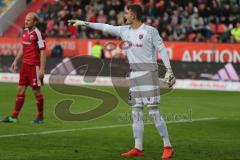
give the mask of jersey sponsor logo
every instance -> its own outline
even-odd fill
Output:
[[[129,41],[121,41],[121,43],[119,45],[121,49],[125,50],[129,49],[132,45],[133,44]]]
[[[31,45],[32,43],[28,41],[23,41],[22,43],[26,45]]]
[[[132,46],[135,47],[141,47],[139,48],[143,47],[143,44],[136,44],[138,43],[134,44],[133,42]]]
[[[112,51],[116,49],[118,48],[116,47],[118,47],[123,50],[127,50],[131,48],[132,47],[143,47],[143,44],[139,43],[133,43],[130,41],[122,41],[118,44],[117,44],[113,42],[107,42],[104,47],[104,50],[108,51]]]

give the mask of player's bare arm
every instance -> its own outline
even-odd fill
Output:
[[[44,77],[45,72],[46,58],[46,54],[45,50],[41,50],[40,53],[40,66],[39,77],[42,78]]]
[[[19,60],[23,55],[23,47],[21,44],[20,47],[16,57],[15,58],[11,66],[11,69],[15,71],[16,69],[17,64]]]

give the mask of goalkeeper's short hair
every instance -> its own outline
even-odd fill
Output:
[[[137,4],[133,4],[128,6],[127,5],[127,9],[131,11],[135,14],[136,14],[136,19],[140,20],[141,22],[142,18],[143,11],[141,6]]]

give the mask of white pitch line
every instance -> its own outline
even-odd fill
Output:
[[[70,132],[79,131],[93,130],[100,129],[116,128],[132,126],[132,124],[118,124],[120,125],[115,125],[101,126],[85,128],[78,128],[72,129],[58,130],[46,131],[38,132],[26,133],[14,134],[0,135],[0,138],[15,137],[23,136],[38,135],[44,135],[58,133]],[[184,123],[200,121],[205,121],[214,120],[218,118],[213,117],[211,118],[202,118],[189,120],[177,121],[171,121],[166,123]],[[154,124],[152,123],[145,123],[145,125]]]

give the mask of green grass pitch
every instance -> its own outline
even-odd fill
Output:
[[[123,158],[118,155],[123,152],[128,151],[133,145],[131,122],[126,119],[122,119],[121,115],[130,115],[131,109],[123,100],[119,99],[119,103],[116,109],[105,116],[86,122],[73,122],[63,121],[57,118],[54,113],[55,105],[62,99],[74,99],[75,103],[71,106],[71,111],[75,113],[85,111],[97,106],[101,101],[85,97],[64,95],[55,92],[47,85],[42,88],[45,99],[45,123],[41,125],[34,125],[30,123],[36,117],[36,106],[34,97],[29,87],[24,105],[17,124],[8,124],[0,123],[0,160],[8,160],[12,159],[17,160],[40,160],[44,159],[49,160],[99,160],[103,159],[108,160],[128,159],[145,160],[155,160],[159,159],[162,152],[162,142],[154,126],[150,124],[145,125],[144,141],[145,157]],[[172,159],[183,160],[235,160],[240,159],[240,93],[236,92],[203,91],[185,90],[175,90],[170,93],[162,96],[161,101],[160,110],[163,115],[187,115],[191,116],[192,121],[176,123],[180,121],[169,121],[168,126],[169,132],[173,146],[176,152]],[[17,84],[4,83],[0,83],[0,118],[10,115],[15,99],[15,95]],[[110,87],[96,87],[96,89],[111,93],[117,96],[116,92]],[[121,91],[127,93],[127,88]],[[12,135],[11,138],[6,136]],[[145,112],[147,116],[146,108]]]

